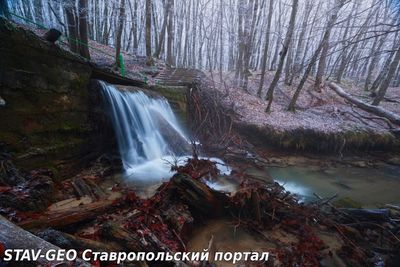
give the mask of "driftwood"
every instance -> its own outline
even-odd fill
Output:
[[[101,236],[108,239],[116,242],[122,246],[126,249],[130,251],[136,252],[145,250],[144,249],[144,245],[141,240],[141,236],[140,236],[136,233],[125,229],[115,223],[111,222],[106,222],[102,227],[100,233],[101,231]]]
[[[177,174],[171,179],[172,187],[176,189],[182,201],[190,207],[190,209],[203,215],[219,214],[220,215],[229,201],[227,196],[220,192],[214,190],[210,188],[202,182],[192,178],[190,176],[182,174]]]
[[[0,244],[4,245],[6,249],[31,249],[36,250],[40,248],[42,250],[41,255],[45,254],[49,250],[59,250],[62,249],[26,231],[10,222],[6,219],[0,215]],[[38,257],[37,263],[41,266],[55,266],[64,262],[56,261],[50,262],[43,257]],[[77,266],[91,266],[90,264],[81,260],[77,260]]]
[[[356,98],[355,98],[346,92],[338,85],[332,82],[331,82],[327,85],[332,89],[339,95],[358,107],[366,111],[382,117],[386,118],[394,124],[400,126],[400,116],[396,114],[381,107],[372,105],[364,102]]]
[[[193,228],[193,224],[194,220],[187,206],[181,204],[177,204],[172,206],[162,213],[163,217],[168,224],[168,225],[172,227],[175,234],[181,239],[188,241],[189,239],[189,234]]]
[[[389,220],[389,210],[387,209],[366,209],[346,208],[339,208],[338,210],[345,213],[355,219],[362,221],[363,221],[384,222]]]
[[[112,200],[101,200],[96,202],[68,209],[61,211],[51,212],[47,212],[42,215],[38,218],[29,219],[17,224],[25,229],[42,228],[52,227],[55,228],[69,225],[80,222],[86,221],[94,218],[105,213],[112,208],[114,201]]]
[[[146,251],[169,251],[166,245],[161,242],[147,227],[143,225],[141,230],[133,231],[128,230],[113,222],[107,222],[102,226],[101,231],[101,235],[105,238],[112,240],[123,246],[126,250],[135,252]]]

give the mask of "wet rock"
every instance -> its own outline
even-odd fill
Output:
[[[395,157],[393,157],[387,160],[387,161],[389,164],[398,165],[400,166],[400,155],[399,157],[397,156]]]
[[[37,236],[52,244],[65,249],[69,249],[73,247],[70,241],[64,237],[62,233],[56,230],[49,228],[47,229],[46,229],[37,233]]]
[[[0,107],[2,107],[6,105],[6,101],[0,96]]]
[[[54,185],[50,176],[48,176],[47,170],[38,170],[31,173],[31,176],[26,179],[27,181],[3,191],[0,194],[0,207],[7,208],[12,208],[19,211],[37,211],[44,210],[51,203],[52,197],[54,194]]]
[[[87,162],[88,157],[97,158],[102,153],[96,152],[104,148],[102,136],[106,131],[104,127],[99,129],[94,122],[98,116],[93,111],[94,107],[102,104],[88,88],[91,72],[91,66],[85,61],[71,53],[37,36],[33,32],[11,24],[7,21],[0,19],[0,56],[1,60],[0,69],[0,86],[1,98],[7,101],[6,106],[1,106],[0,140],[6,143],[15,156],[17,165],[29,169],[45,167],[53,170],[57,177],[65,177],[76,174],[79,168]],[[102,112],[100,108],[96,111]]]

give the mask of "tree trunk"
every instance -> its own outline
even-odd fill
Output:
[[[100,200],[95,202],[83,205],[64,210],[58,211],[50,211],[43,214],[39,217],[26,220],[19,223],[18,225],[26,229],[42,228],[51,227],[63,227],[75,224],[76,223],[90,220],[108,211],[113,209],[114,200]]]
[[[125,17],[125,0],[121,0],[120,5],[120,10],[119,14],[117,35],[116,42],[116,66],[119,68],[121,68],[120,52],[121,50],[121,40],[123,28]]]
[[[315,81],[314,86],[314,90],[318,92],[321,92],[321,88],[323,79],[323,77],[325,74],[327,56],[329,48],[329,41],[332,28],[330,25],[327,25],[327,28],[325,32],[324,41],[322,47],[321,54],[318,65],[316,78]],[[337,17],[337,13],[333,15]],[[335,12],[335,10],[332,11]]]
[[[274,1],[270,0],[267,22],[265,38],[264,53],[262,61],[262,66],[261,73],[260,82],[257,94],[261,99],[262,91],[264,84],[265,76],[267,68],[267,62],[269,46],[270,38],[271,20],[272,22],[273,9]]]
[[[366,111],[382,117],[386,118],[393,123],[400,126],[400,116],[392,112],[376,106],[363,102],[362,101],[355,98],[349,94],[344,91],[340,86],[332,82],[328,84],[329,87],[334,90],[337,94],[346,99],[350,102],[354,104],[358,107]]]
[[[281,57],[279,63],[278,68],[272,81],[267,93],[268,105],[266,109],[266,113],[270,111],[273,99],[274,90],[280,78],[283,68],[285,60],[289,47],[291,40],[292,42],[293,31],[294,33],[295,22],[298,5],[298,0],[293,0],[292,10],[288,30],[286,34],[284,44],[281,53]]]
[[[79,52],[80,50],[80,55],[86,58],[86,59],[90,59],[89,47],[88,46],[88,27],[87,23],[88,11],[88,0],[79,0],[79,28],[80,42],[79,46],[80,46]]]
[[[290,79],[289,84],[292,84],[294,79],[300,76],[300,74],[302,67],[301,57],[303,53],[304,50],[305,38],[307,28],[308,20],[308,16],[305,16],[302,23],[301,27],[301,31],[299,35],[299,39],[297,45],[295,53],[294,63],[292,71],[292,74]],[[305,11],[304,9],[305,14],[310,14],[311,12],[312,7],[311,0],[307,0],[305,7]]]
[[[247,89],[248,79],[251,73],[249,68],[250,66],[250,60],[252,55],[253,45],[253,37],[255,33],[255,27],[257,18],[258,6],[258,0],[250,0],[247,9],[247,13],[245,27],[245,37],[246,43],[244,47],[243,64],[243,89],[247,91]],[[251,25],[250,22],[250,18],[252,18],[251,21]]]
[[[387,74],[385,78],[382,82],[380,86],[376,96],[372,104],[376,106],[381,102],[384,97],[389,86],[394,76],[400,61],[400,42],[399,44],[396,53],[389,67],[388,73]]]
[[[75,1],[71,0],[73,1],[69,1],[64,4],[64,8],[66,16],[67,22],[68,31],[69,43],[71,51],[75,53],[79,53],[79,46],[77,41],[78,37],[78,26],[75,9],[75,4],[74,6]]]
[[[168,21],[167,32],[168,30],[167,47],[167,59],[166,57],[167,64],[172,65],[170,66],[174,65],[173,50],[174,27],[173,23],[174,13],[174,0],[168,0],[169,2]]]
[[[109,20],[108,16],[108,4],[106,1],[104,4],[103,18],[104,16],[104,23],[102,37],[102,43],[107,45],[108,43],[109,36],[108,35],[108,24]]]
[[[147,62],[150,63],[151,61],[152,54],[151,51],[151,43],[152,39],[151,34],[152,21],[151,19],[152,13],[151,15],[152,7],[151,9],[152,1],[150,0],[146,0],[145,11],[145,16],[146,14],[145,21],[145,42],[146,52]]]
[[[170,8],[171,0],[167,0],[166,3],[166,5],[164,11],[164,16],[162,28],[160,35],[159,41],[156,52],[154,55],[155,58],[159,58],[164,45],[165,36],[167,27],[169,14]]]
[[[327,24],[327,27],[322,39],[322,40],[317,49],[314,53],[308,65],[298,86],[297,87],[295,92],[289,104],[288,109],[289,111],[293,111],[294,113],[297,100],[304,85],[307,80],[308,77],[311,72],[313,67],[317,60],[319,55],[325,44],[329,39],[331,29],[334,25],[337,19],[337,15],[339,11],[344,4],[344,0],[337,0],[335,4],[336,6]]]

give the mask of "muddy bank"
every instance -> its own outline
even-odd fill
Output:
[[[322,153],[320,152],[337,153],[349,153],[371,151],[397,151],[400,147],[400,140],[396,135],[389,131],[377,131],[353,130],[341,131],[339,128],[337,132],[332,132],[328,133],[314,129],[301,128],[285,130],[286,129],[278,130],[272,126],[252,124],[244,121],[236,121],[235,124],[237,131],[247,137],[248,141],[256,145],[270,146],[297,151],[304,151]]]

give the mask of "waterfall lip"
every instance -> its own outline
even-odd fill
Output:
[[[145,170],[147,165],[150,165],[148,176],[154,176],[159,179],[164,178],[168,173],[162,162],[163,158],[170,156],[179,156],[188,152],[183,150],[182,146],[189,147],[190,139],[183,128],[179,124],[168,102],[165,98],[160,96],[154,97],[154,93],[150,96],[139,90],[122,90],[110,84],[100,81],[102,89],[104,101],[111,121],[114,129],[124,170],[126,177],[132,177],[133,172],[138,172],[137,176],[141,176],[141,172]],[[181,138],[180,145],[174,146],[172,142],[178,142]]]
[[[153,98],[139,90],[122,90],[104,82],[100,82],[102,88],[104,101],[107,105],[108,113],[112,123],[117,141],[124,171],[123,175],[126,181],[151,184],[169,180],[176,172],[171,170],[172,165],[184,165],[189,158],[191,141],[184,128],[180,125],[167,100],[162,97]],[[222,175],[230,175],[231,169],[221,159],[213,157],[198,157],[201,159],[207,159],[214,162]],[[207,181],[208,185],[217,189],[226,190],[232,187],[221,184],[217,181]]]

